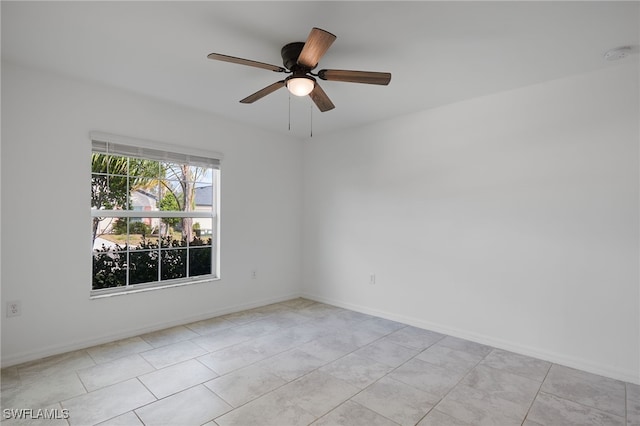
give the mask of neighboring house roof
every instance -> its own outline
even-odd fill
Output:
[[[198,206],[213,206],[213,194],[212,185],[195,188],[195,204]]]
[[[157,199],[156,195],[150,192],[146,191],[143,189],[136,189],[135,191],[155,200],[157,200]]]

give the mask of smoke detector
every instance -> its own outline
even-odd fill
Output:
[[[620,60],[625,58],[632,53],[632,48],[629,46],[625,46],[617,48],[607,51],[604,55],[605,60],[613,61]]]

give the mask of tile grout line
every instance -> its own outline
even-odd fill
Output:
[[[563,396],[558,395],[554,393],[546,391],[542,392],[545,393],[549,395],[551,395],[559,399],[570,402],[574,404],[579,405],[588,409],[593,410],[621,419],[626,418],[626,413],[625,416],[621,416],[601,409],[584,403],[578,402]],[[626,401],[625,404],[626,406]]]
[[[144,423],[140,417],[135,411],[161,401],[165,400],[182,392],[190,390],[195,388],[199,386],[203,386],[207,390],[212,393],[219,398],[225,403],[231,407],[232,409],[223,414],[225,414],[232,411],[236,409],[234,406],[222,398],[222,397],[206,386],[205,387],[204,382],[195,384],[184,389],[180,390],[161,398],[159,398],[149,389],[146,386],[138,377],[134,377],[156,398],[156,400],[142,405],[130,410],[131,413],[132,411],[144,426]],[[105,422],[130,412],[128,411],[118,415],[104,421]]]
[[[57,404],[60,408],[64,410],[64,407],[61,402],[58,402]],[[66,418],[64,419],[67,425],[70,426],[70,423],[69,418]]]
[[[135,411],[136,410],[131,410],[131,411],[136,418],[138,419],[143,426],[145,426],[145,423],[144,422],[140,417]]]
[[[488,354],[484,356],[479,360],[470,368],[468,370],[460,379],[456,384],[451,387],[433,406],[431,410],[424,415],[420,420],[421,421],[432,411],[436,409],[437,405],[441,402],[461,383],[471,372],[476,367],[493,352],[494,348],[488,353]],[[443,413],[457,420],[461,420],[454,416],[447,413]],[[443,340],[446,336],[438,341]],[[432,345],[425,349],[425,350],[432,346]],[[450,349],[457,350],[457,349],[450,348]]]
[[[622,383],[624,388],[625,398],[624,397],[625,412],[623,416],[616,414],[598,407],[581,402],[575,400],[570,397],[556,394],[552,391],[544,391],[544,393],[548,394],[560,399],[574,403],[587,408],[611,415],[618,418],[626,418],[626,382],[622,382],[618,380],[609,378],[604,376],[596,375],[594,376],[604,377],[605,379],[612,380]],[[557,366],[563,368],[573,368],[563,366],[559,364],[552,363],[549,372],[553,366]],[[548,373],[545,377],[545,381],[548,375]],[[581,371],[580,369],[576,371]],[[594,373],[587,373],[592,374]]]
[[[151,391],[152,390],[148,388],[142,380],[140,380],[140,376],[136,376],[135,378],[152,396],[157,400],[155,401],[161,400]],[[132,379],[128,379],[126,380],[130,380]],[[146,405],[148,404],[145,404],[142,406]],[[132,410],[133,411],[136,409]],[[153,402],[155,402],[154,400]],[[138,408],[140,408],[139,406]]]
[[[347,402],[351,401],[352,403],[356,404],[365,409],[371,411],[380,416],[390,421],[398,426],[402,426],[399,423],[374,410],[371,409],[361,404],[356,401],[352,401],[351,397],[336,406],[316,419],[312,422],[307,425],[312,426],[312,425],[336,410]]]
[[[89,392],[86,385],[80,376],[77,369],[73,371],[78,380],[82,385],[84,389],[86,394],[90,393]]]
[[[362,389],[358,392],[350,397],[348,400],[350,400],[364,391],[371,386],[377,383],[385,377],[389,375],[410,361],[414,359],[419,355],[428,349],[435,345],[446,337],[444,334],[443,337],[422,349],[416,354],[410,358],[403,362],[397,366],[392,368],[388,373],[379,378],[369,385]],[[389,333],[362,347],[365,347],[382,339],[395,332],[403,329],[409,326],[408,325],[399,329]],[[409,387],[423,392],[428,393],[411,385],[390,377],[389,380],[394,380],[405,385]],[[424,416],[419,419],[418,423],[430,412],[433,410],[442,398],[438,402],[433,405],[431,409],[427,411]],[[401,344],[397,343],[397,345],[407,349],[416,349],[418,348],[408,347]],[[386,418],[387,417],[383,415],[374,410],[371,410],[379,414]],[[362,349],[361,347],[355,351]],[[370,359],[364,355],[363,357]],[[356,351],[350,352],[352,353]],[[377,362],[379,361],[373,360]]]
[[[544,377],[540,383],[540,385],[532,401],[527,410],[523,419],[522,424],[526,421],[531,410],[537,398],[541,391],[541,389],[550,371],[553,366],[553,363],[550,363],[549,367],[546,372]]]

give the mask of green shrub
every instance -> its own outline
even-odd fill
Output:
[[[127,233],[127,219],[117,219],[114,223],[112,227],[112,232],[117,235],[123,235]]]
[[[143,222],[139,222],[135,221],[137,222],[130,222],[129,226],[129,230],[130,234],[138,234],[143,236],[144,237],[151,234],[151,227]]]
[[[135,221],[129,222],[129,234],[138,234],[144,236],[151,235],[152,231],[151,227],[143,222]],[[127,233],[127,219],[118,219],[113,225],[112,229],[114,234],[123,235]]]
[[[212,239],[208,238],[205,240],[195,236],[189,244],[189,250],[187,251],[187,241],[164,237],[157,241],[144,239],[136,246],[129,249],[129,259],[127,263],[127,246],[115,245],[109,248],[104,245],[93,253],[93,289],[98,289],[125,286],[127,273],[129,273],[129,284],[135,284],[158,281],[158,267],[160,267],[160,280],[166,280],[187,277],[187,252],[189,253],[189,276],[199,276],[211,273],[212,249]],[[160,265],[158,265],[158,255],[160,255]]]

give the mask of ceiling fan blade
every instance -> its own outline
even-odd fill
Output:
[[[226,55],[221,54],[217,53],[212,53],[207,56],[209,59],[216,60],[255,67],[269,70],[277,72],[285,72],[286,70],[282,67],[260,62]]]
[[[318,73],[318,77],[323,80],[349,82],[370,84],[383,85],[388,85],[391,79],[391,73],[379,72],[358,71],[344,70],[333,70],[320,70]]]
[[[325,112],[335,108],[335,106],[317,82],[313,90],[309,95],[321,112]]]
[[[285,86],[285,81],[281,80],[268,86],[241,100],[240,103],[250,104],[258,100],[279,89]]]
[[[336,36],[324,30],[314,27],[310,33],[298,58],[297,63],[311,69],[315,68],[321,58],[326,52],[336,38]]]

